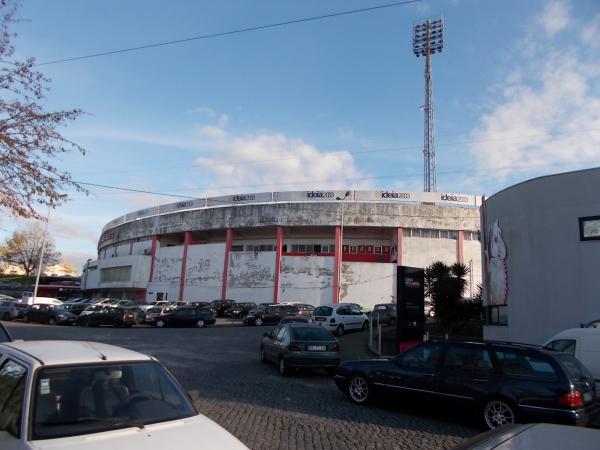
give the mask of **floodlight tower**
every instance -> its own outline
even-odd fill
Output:
[[[436,184],[435,150],[434,127],[434,118],[433,105],[432,82],[431,55],[442,51],[443,45],[443,18],[432,20],[427,20],[414,26],[413,41],[413,51],[416,57],[425,56],[425,102],[422,108],[424,112],[424,146],[423,150],[424,158],[424,192],[436,192]]]

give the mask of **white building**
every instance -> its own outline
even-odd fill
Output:
[[[508,340],[540,344],[558,332],[600,318],[600,168],[597,168],[536,178],[505,189],[487,199],[482,207],[482,229],[485,235],[484,255],[484,301],[488,318],[483,332],[486,339]]]
[[[479,230],[479,197],[468,195],[379,191],[299,191],[243,194],[178,202],[137,211],[114,220],[105,226],[98,245],[98,260],[87,263],[82,280],[83,288],[98,295],[134,298],[142,303],[161,299],[195,301],[228,298],[240,301],[273,302],[300,301],[316,305],[349,300],[366,305],[396,300],[396,269],[398,265],[425,267],[437,260],[452,263],[459,261],[473,267],[473,286],[481,281]]]

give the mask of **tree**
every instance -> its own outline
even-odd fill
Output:
[[[67,200],[68,196],[65,190],[69,188],[88,193],[81,185],[72,179],[69,173],[60,170],[50,162],[63,153],[74,151],[85,154],[85,149],[61,135],[60,129],[81,115],[82,111],[78,109],[54,112],[46,111],[44,106],[45,92],[48,91],[49,79],[35,69],[35,58],[29,58],[24,61],[11,61],[15,50],[10,40],[17,35],[9,31],[9,26],[17,20],[14,16],[21,0],[0,0],[0,206],[5,208],[15,215],[27,218],[42,218],[35,208],[41,206],[54,208]]]
[[[0,259],[6,264],[16,265],[25,271],[27,277],[36,271],[38,266],[43,243],[44,233],[43,228],[36,224],[23,231],[15,231],[11,237],[7,238],[4,245],[0,246]],[[47,267],[58,263],[60,259],[61,254],[55,250],[52,238],[47,234],[44,253],[42,264],[42,270]]]
[[[456,263],[450,266],[438,261],[431,264],[425,271],[425,294],[431,298],[436,317],[445,333],[453,334],[459,331],[472,319],[480,317],[481,313],[481,301],[476,299],[462,299],[467,287],[466,277],[470,271],[464,264]]]

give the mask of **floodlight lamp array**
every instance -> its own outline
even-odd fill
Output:
[[[438,19],[436,20],[428,20],[420,24],[414,25],[413,44],[413,51],[416,57],[425,56],[441,52],[443,48],[443,19]]]

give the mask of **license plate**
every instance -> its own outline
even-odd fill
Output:
[[[326,346],[319,346],[311,345],[306,348],[310,351],[324,351],[326,350]]]
[[[588,391],[583,394],[583,399],[585,403],[592,401],[592,393]]]
[[[315,317],[315,320],[318,321],[322,322],[326,320],[325,319],[324,317]]]

